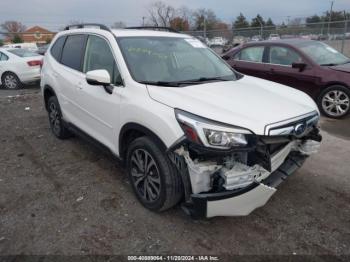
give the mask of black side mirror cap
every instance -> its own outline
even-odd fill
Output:
[[[299,72],[301,72],[306,68],[307,64],[303,63],[292,63],[292,68],[299,69]]]
[[[230,56],[228,55],[224,55],[222,58],[225,60],[229,60],[230,58]]]

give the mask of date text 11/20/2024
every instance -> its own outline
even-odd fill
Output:
[[[167,256],[157,256],[148,255],[144,256],[128,256],[128,261],[220,261],[219,257],[217,256],[198,255],[196,256],[185,256],[177,255],[171,256],[173,255]]]

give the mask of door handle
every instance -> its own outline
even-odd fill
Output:
[[[59,76],[58,73],[54,72],[53,71],[53,76],[57,78]]]
[[[82,82],[78,82],[78,84],[76,86],[77,90],[82,90],[83,89],[83,85]]]
[[[272,74],[271,75],[275,74],[275,69],[270,69],[268,72],[268,74]]]

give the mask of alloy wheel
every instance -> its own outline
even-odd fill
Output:
[[[347,113],[349,109],[350,104],[350,100],[348,95],[344,92],[340,90],[331,90],[324,95],[322,99],[322,107],[325,112],[331,116],[338,117],[339,117]]]
[[[154,202],[159,198],[161,190],[161,182],[160,178],[159,169],[155,161],[149,152],[144,149],[137,149],[132,153],[131,160],[131,173],[134,186],[138,193],[140,197],[141,197],[147,202]]]
[[[61,124],[60,117],[60,113],[57,107],[54,103],[51,103],[49,107],[49,117],[52,128],[55,134],[59,134],[60,132],[60,122]]]
[[[4,84],[6,88],[10,89],[14,89],[18,87],[18,82],[17,78],[13,75],[11,74],[7,74],[4,78]]]

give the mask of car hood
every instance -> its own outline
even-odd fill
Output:
[[[256,134],[264,135],[265,126],[270,124],[300,116],[314,111],[318,111],[315,103],[309,96],[295,89],[272,82],[249,76],[245,76],[237,81],[230,81],[214,82],[177,88],[178,87],[166,87],[147,85],[148,91],[151,98],[157,101],[173,108],[177,108],[203,117],[232,125],[243,127],[251,130]]]
[[[350,73],[350,63],[348,63],[346,64],[334,66],[328,67],[330,68],[337,71],[345,72]]]

